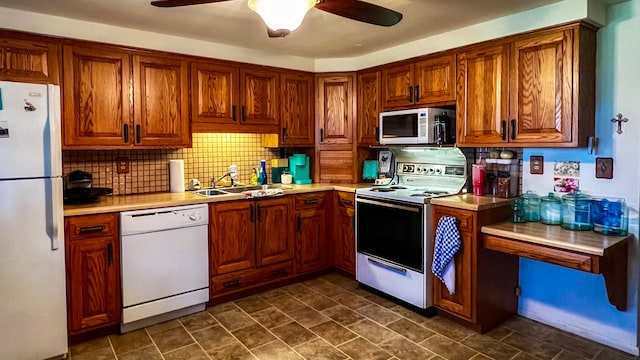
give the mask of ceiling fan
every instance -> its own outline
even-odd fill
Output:
[[[392,10],[373,4],[358,0],[248,0],[248,5],[250,9],[258,13],[266,23],[269,37],[284,37],[299,26],[307,11],[313,7],[333,14],[354,20],[380,26],[392,26],[398,23],[402,18],[402,14]],[[159,0],[151,2],[151,5],[159,7],[174,7],[221,2],[231,0]]]

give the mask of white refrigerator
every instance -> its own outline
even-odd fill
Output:
[[[17,360],[22,359],[42,359],[63,356],[67,353],[67,327],[64,250],[63,189],[61,147],[60,90],[58,86],[7,82],[0,82],[0,358]]]

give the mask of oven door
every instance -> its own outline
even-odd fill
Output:
[[[396,201],[357,197],[356,202],[356,224],[357,252],[366,255],[370,255],[383,260],[386,265],[395,265],[400,269],[411,269],[417,272],[424,273],[425,261],[425,205]]]

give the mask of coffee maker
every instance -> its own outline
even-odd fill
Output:
[[[310,164],[309,157],[305,154],[294,154],[289,157],[289,165],[291,174],[293,177],[293,182],[296,184],[310,184],[313,182],[310,178]]]

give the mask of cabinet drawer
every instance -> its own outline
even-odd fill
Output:
[[[293,265],[292,261],[288,261],[282,263],[256,268],[249,269],[211,277],[211,284],[210,295],[212,298],[216,297],[237,291],[243,290],[247,288],[264,284],[282,278],[293,275]]]
[[[295,207],[296,211],[301,210],[313,208],[320,208],[324,207],[325,199],[325,192],[318,192],[316,193],[301,194],[295,196]]]
[[[433,206],[433,220],[434,226],[437,226],[439,219],[443,216],[451,216],[456,218],[459,231],[462,232],[464,231],[473,232],[473,224],[474,212],[470,211],[456,209],[443,207]]]
[[[109,214],[103,214],[72,217],[66,218],[65,227],[65,231],[69,240],[77,240],[91,238],[110,236],[117,236],[118,232],[118,216],[114,212]]]
[[[346,192],[337,192],[337,205],[338,207],[342,207],[353,208],[355,203],[355,195],[354,193]]]

